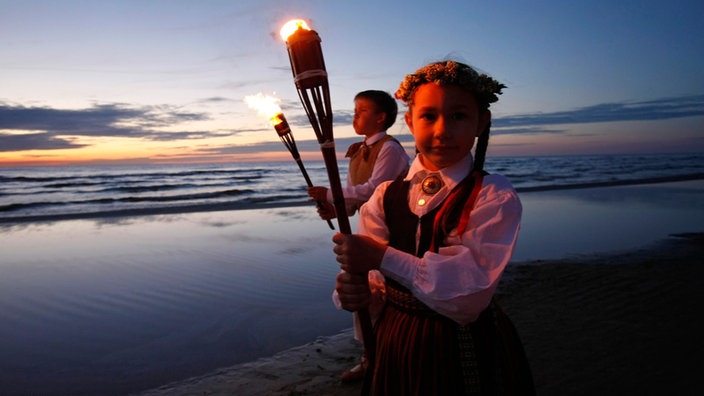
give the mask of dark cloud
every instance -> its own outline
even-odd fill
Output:
[[[199,151],[210,154],[255,154],[265,152],[279,152],[283,150],[286,150],[282,142],[276,141],[274,142],[265,142],[247,145],[236,145],[220,147],[213,147],[202,149]],[[316,140],[296,140],[296,146],[299,152],[316,152],[320,150],[319,145]]]
[[[495,136],[496,135],[519,135],[542,134],[561,134],[567,131],[564,129],[551,128],[535,127],[504,127],[500,129],[494,128],[496,125],[497,127],[501,124],[498,120],[496,121],[492,121],[492,129],[491,134]]]
[[[159,132],[155,128],[176,124],[186,121],[195,121],[208,119],[206,115],[199,113],[180,111],[167,106],[155,106],[139,108],[130,107],[122,104],[110,104],[96,105],[88,109],[72,110],[38,107],[11,106],[0,103],[0,130],[19,130],[31,132],[20,134],[0,133],[0,151],[35,150],[48,150],[83,147],[85,145],[73,143],[67,136],[114,137],[143,138],[151,140],[196,139],[218,136],[218,132]]]
[[[286,113],[290,110],[294,110],[298,112],[302,111],[301,106],[301,104],[299,100],[289,99],[285,100],[281,100],[280,106],[283,112]]]
[[[342,110],[344,111],[335,111],[333,115],[333,120],[334,124],[339,125],[351,125],[354,118],[354,111],[346,111]]]
[[[85,145],[74,143],[67,139],[58,138],[46,133],[40,133],[17,135],[5,135],[0,133],[0,152],[5,151],[39,150],[70,149],[84,147]]]
[[[286,150],[282,142],[264,142],[256,144],[221,147],[212,147],[201,151],[211,154],[254,154],[264,152],[278,152]],[[296,140],[296,147],[299,152],[320,152],[320,147],[318,141],[314,140]],[[336,138],[335,141],[336,151],[341,152],[346,151],[348,146],[359,141],[359,136],[352,137]],[[393,135],[402,143],[412,143],[413,139],[411,135]]]
[[[601,104],[563,112],[543,113],[502,117],[492,122],[492,126],[501,127],[518,127],[563,124],[578,124],[602,122],[629,121],[641,121],[662,120],[704,115],[704,95],[668,98],[649,101]]]
[[[108,104],[106,105],[96,105],[92,108],[76,110],[67,110],[42,107],[29,107],[0,105],[0,129],[32,130],[41,131],[55,135],[106,136],[135,137],[145,137],[154,132],[144,128],[150,128],[170,125],[178,122],[208,119],[204,114],[197,113],[176,111],[164,106],[133,108],[118,104]],[[128,127],[123,124],[133,124],[141,127]]]
[[[211,97],[202,99],[197,102],[201,103],[217,103],[230,102],[233,100],[232,99],[224,97],[214,96],[216,97]]]
[[[157,131],[159,127],[178,124],[185,121],[196,121],[209,119],[205,113],[181,111],[169,106],[132,107],[122,104],[104,104],[78,110],[66,110],[42,107],[11,106],[0,102],[0,130],[21,130],[33,132],[22,134],[0,133],[0,151],[35,150],[47,150],[83,147],[67,136],[116,137],[143,138],[156,141],[205,139],[210,137],[232,135],[247,131],[197,131],[165,132]],[[704,95],[668,98],[649,101],[599,104],[569,111],[508,116],[495,119],[493,125],[495,134],[510,134],[565,133],[563,129],[546,128],[553,125],[578,124],[602,122],[662,120],[704,115]],[[294,128],[299,127],[309,128],[310,124],[306,115],[300,111],[300,103],[293,101],[282,103],[282,108],[290,125]],[[230,147],[225,150],[240,153],[251,153],[263,151],[277,151],[281,149],[279,141],[246,146]],[[352,124],[353,111],[341,110],[334,113],[334,123],[339,126]],[[300,142],[299,151],[318,151],[317,143],[314,139]],[[336,141],[337,147],[344,147],[358,139],[355,137]],[[205,99],[215,102],[228,99],[217,97]],[[291,115],[287,114],[287,109],[296,109]],[[400,137],[410,141],[410,135]]]
[[[76,110],[63,110],[40,107],[13,107],[2,105],[0,109],[0,129],[10,129],[44,131],[51,134],[95,136],[101,136],[105,135],[112,136],[129,136],[131,132],[114,126],[116,122],[124,120],[134,119],[144,114],[134,109],[124,108],[117,105],[97,105],[90,109]]]
[[[272,66],[268,69],[270,69],[283,72],[287,74],[288,76],[288,73],[291,73],[291,69],[290,66]],[[277,39],[278,39],[278,33],[272,33],[274,38]]]
[[[185,131],[183,132],[153,133],[149,135],[149,139],[153,141],[163,141],[186,140],[195,140],[211,138],[219,136],[230,136],[234,133],[224,132],[220,133],[209,131]]]
[[[297,114],[289,115],[286,110],[288,108],[293,108],[300,107],[300,103],[298,102],[287,107],[281,106],[289,125],[293,127],[310,127],[310,123],[307,115],[303,112],[297,112]],[[335,126],[344,126],[352,124],[353,116],[353,111],[340,110],[333,112],[333,122]]]

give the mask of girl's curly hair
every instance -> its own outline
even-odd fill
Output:
[[[502,84],[485,74],[480,74],[471,67],[465,64],[450,60],[431,63],[419,69],[414,73],[406,76],[395,93],[395,97],[410,106],[413,104],[413,97],[417,88],[423,84],[432,82],[442,86],[445,85],[456,85],[472,93],[475,97],[479,106],[483,110],[488,109],[490,104],[498,101],[498,96],[506,86]]]

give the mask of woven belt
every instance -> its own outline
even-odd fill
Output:
[[[386,299],[389,304],[402,311],[410,314],[426,316],[435,316],[439,314],[428,307],[419,300],[408,291],[399,289],[387,283],[386,292]]]

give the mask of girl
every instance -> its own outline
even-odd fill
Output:
[[[504,270],[511,257],[518,233],[522,208],[515,190],[505,177],[483,173],[483,163],[488,141],[491,116],[489,108],[505,86],[464,64],[452,61],[428,64],[403,80],[395,96],[409,106],[404,118],[415,140],[418,153],[405,179],[382,184],[361,211],[358,234],[333,236],[334,250],[343,271],[337,277],[336,288],[342,308],[353,311],[369,306],[371,293],[368,282],[368,271],[380,271],[385,281],[384,290],[373,292],[385,296],[384,308],[375,326],[376,352],[367,371],[365,389],[376,395],[423,395],[534,394],[532,379],[520,341],[511,323],[492,298]],[[477,138],[478,145],[473,158],[471,151]]]

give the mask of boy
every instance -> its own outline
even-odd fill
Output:
[[[355,109],[353,123],[353,127],[356,133],[365,137],[363,142],[359,142],[351,145],[346,154],[350,161],[346,185],[343,189],[348,215],[353,215],[363,203],[367,201],[379,184],[385,181],[393,180],[407,171],[409,158],[405,151],[398,141],[385,132],[395,123],[397,112],[397,103],[387,92],[375,90],[366,90],[358,93],[354,99]],[[327,220],[335,217],[332,193],[326,187],[314,186],[307,189],[312,200],[327,203],[318,210],[322,219]]]
[[[367,201],[379,184],[386,181],[393,180],[406,173],[408,169],[409,158],[400,143],[385,132],[395,123],[398,109],[395,99],[385,92],[377,90],[368,90],[357,93],[354,99],[355,108],[353,122],[353,128],[358,135],[364,136],[364,141],[351,145],[345,155],[350,160],[346,186],[343,190],[347,212],[350,217]],[[324,203],[317,208],[321,219],[328,220],[336,216],[331,191],[324,187],[316,186],[307,189],[312,201]],[[362,379],[367,363],[364,352],[359,363],[341,374],[341,380],[346,383]],[[353,322],[355,329],[355,338],[362,341],[362,333],[355,314]]]

